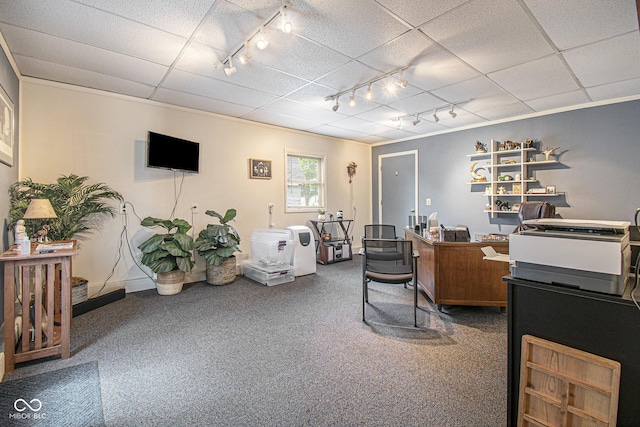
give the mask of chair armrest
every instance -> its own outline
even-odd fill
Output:
[[[419,258],[419,256],[420,256],[418,251],[417,250],[413,250],[412,252],[412,256],[415,258]]]

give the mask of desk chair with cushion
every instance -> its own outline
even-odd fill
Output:
[[[369,225],[364,225],[364,238],[387,239],[395,239],[397,238],[395,229],[395,225],[377,224],[373,224]]]
[[[405,284],[409,281],[413,281],[414,305],[414,327],[417,327],[417,300],[418,296],[417,265],[418,252],[413,250],[411,240],[386,239],[371,239],[365,238],[362,242],[363,268],[362,278],[363,284],[363,296],[362,319],[366,324],[365,312],[366,306],[369,302],[368,295],[368,283],[372,281],[387,284]]]
[[[518,216],[520,224],[513,232],[518,232],[527,229],[527,226],[522,223],[526,220],[544,218],[551,218],[555,217],[555,206],[548,203],[549,202],[527,201],[522,203],[518,212]]]

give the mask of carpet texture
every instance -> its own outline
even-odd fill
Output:
[[[31,426],[104,426],[100,388],[100,381],[97,361],[83,364],[0,383],[0,416],[2,420],[0,425]]]
[[[205,283],[189,284],[176,296],[160,296],[153,290],[129,294],[123,299],[75,318],[71,326],[71,358],[30,364],[8,374],[9,379],[91,361],[98,361],[105,423],[110,426],[436,426],[504,426],[506,422],[507,346],[507,317],[496,308],[445,306],[441,313],[421,295],[417,329],[413,329],[412,290],[393,285],[371,284],[366,324],[361,321],[361,262],[358,256],[354,260],[318,267],[317,274],[296,278],[295,282],[267,287],[240,276],[227,286],[210,286]]]

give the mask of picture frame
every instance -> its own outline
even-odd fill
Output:
[[[252,179],[272,179],[272,161],[263,159],[249,158],[249,177]]]
[[[546,186],[546,194],[556,194],[556,186],[554,185],[550,185]]]
[[[512,194],[521,194],[522,192],[522,187],[520,183],[514,183],[512,186]]]
[[[13,166],[14,136],[14,105],[2,86],[0,86],[0,162],[7,164],[9,166]]]

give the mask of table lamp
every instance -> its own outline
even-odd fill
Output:
[[[49,200],[50,199],[31,199],[30,203],[23,217],[26,219],[37,219],[56,218],[57,216]],[[39,236],[37,241],[47,240],[46,234],[43,236]]]

